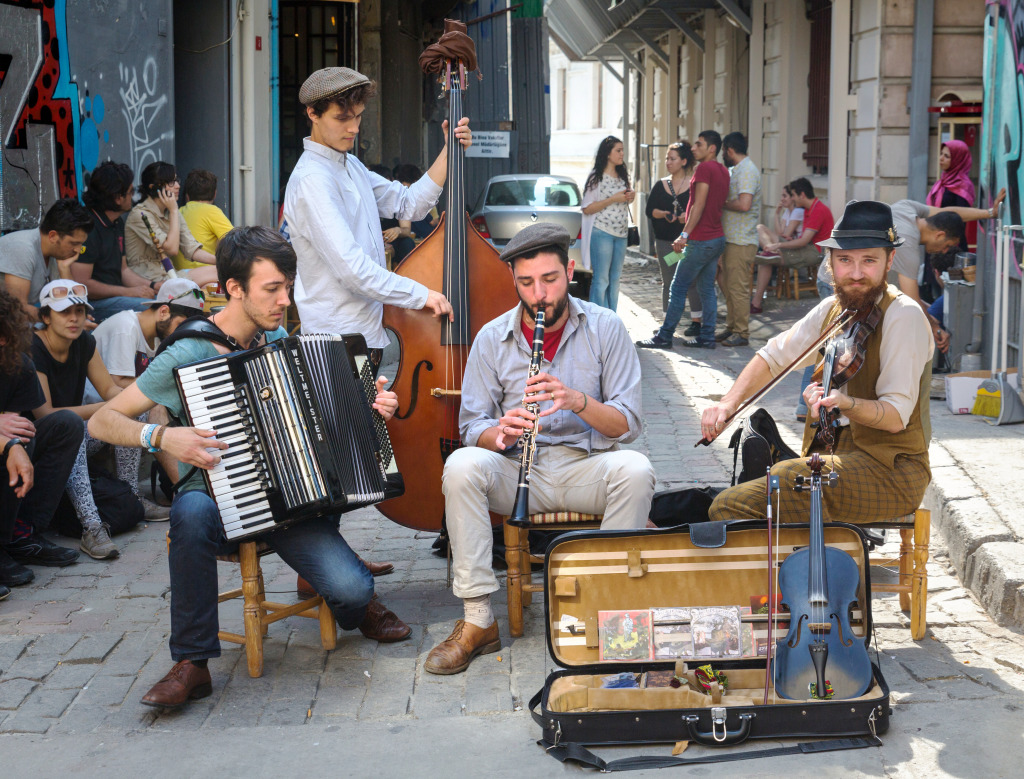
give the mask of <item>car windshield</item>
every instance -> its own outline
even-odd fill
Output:
[[[550,177],[536,177],[492,182],[488,190],[485,203],[488,206],[527,206],[534,207],[555,206],[576,207],[580,206],[580,196],[575,184]]]

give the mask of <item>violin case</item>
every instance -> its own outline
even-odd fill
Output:
[[[546,551],[544,612],[548,655],[557,666],[530,702],[531,714],[542,730],[542,744],[558,760],[574,760],[605,770],[676,765],[779,754],[881,746],[877,736],[889,729],[889,689],[876,662],[871,663],[872,678],[866,693],[855,698],[787,700],[771,691],[765,704],[766,657],[756,651],[767,652],[767,616],[751,613],[741,616],[740,631],[752,631],[743,657],[692,657],[694,643],[658,652],[684,655],[684,659],[602,660],[601,612],[674,608],[743,607],[768,602],[768,529],[764,519],[697,523],[659,530],[571,532],[557,537]],[[831,737],[831,741],[749,751],[736,749],[731,756],[671,758],[646,757],[607,763],[582,746],[686,741],[714,747],[728,747],[753,739],[806,738]],[[865,536],[854,524],[825,523],[825,544],[851,555],[860,571],[856,600],[849,609],[852,638],[867,647],[872,636],[870,574]],[[687,685],[608,689],[601,686],[607,677],[629,671],[646,684],[654,672],[680,673],[684,661],[689,671],[708,663],[727,678],[714,697]],[[775,566],[781,566],[790,554],[809,545],[809,524],[786,524],[772,527]],[[653,648],[660,647],[657,624],[651,626]],[[788,630],[776,627],[773,640],[784,641]],[[606,614],[606,637],[612,631]],[[646,651],[642,636],[638,653]],[[784,608],[778,619],[789,620]]]

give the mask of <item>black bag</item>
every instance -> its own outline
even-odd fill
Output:
[[[800,455],[783,442],[774,419],[765,409],[758,408],[746,420],[742,421],[730,440],[729,447],[734,450],[734,461],[732,485],[743,483],[760,478],[764,478],[768,468],[782,460],[798,458]],[[737,463],[740,467],[737,475]]]
[[[640,240],[639,228],[635,225],[630,225],[627,230],[627,247],[639,246]]]
[[[93,498],[103,523],[108,524],[110,535],[116,535],[130,530],[144,519],[145,511],[141,502],[127,483],[118,479],[100,466],[90,466],[89,472]],[[81,523],[65,490],[54,516],[52,526],[58,532],[68,537],[81,538],[83,530]]]
[[[709,486],[702,488],[689,488],[658,493],[654,495],[649,515],[649,520],[660,528],[675,527],[681,525],[708,521],[709,510],[715,496],[723,490]]]

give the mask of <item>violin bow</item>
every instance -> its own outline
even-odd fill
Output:
[[[821,335],[776,376],[747,399],[726,419],[722,429],[723,434],[735,419],[783,380],[790,372],[823,343],[847,326],[856,317],[856,312],[846,308]],[[702,437],[694,446],[708,446],[712,441]]]

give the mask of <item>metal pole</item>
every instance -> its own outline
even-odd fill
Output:
[[[924,201],[927,191],[927,177],[930,121],[928,110],[931,90],[934,17],[934,0],[915,0],[913,48],[911,82],[909,97],[910,118],[909,141],[908,197],[913,200]]]

